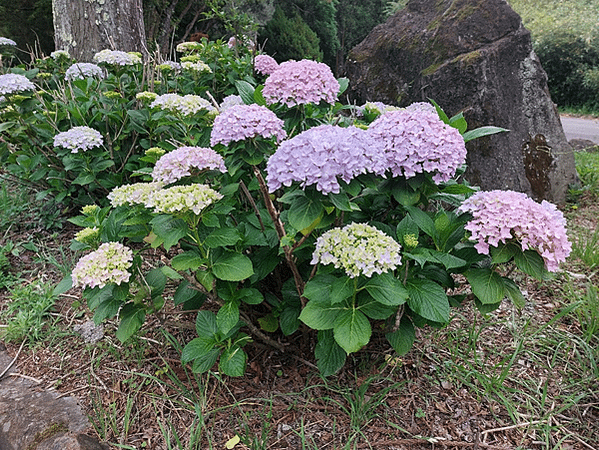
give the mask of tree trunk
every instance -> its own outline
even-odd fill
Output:
[[[142,0],[52,0],[54,27],[55,33],[56,49],[67,50],[78,62],[91,62],[94,54],[104,49],[147,53],[143,17]]]

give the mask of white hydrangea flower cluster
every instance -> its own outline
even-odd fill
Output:
[[[400,254],[401,246],[392,238],[376,228],[366,224],[352,223],[342,228],[334,228],[326,232],[317,239],[311,264],[333,264],[335,268],[342,268],[351,279],[361,275],[370,277],[375,273],[380,274],[393,270],[401,264],[401,258]]]
[[[177,214],[192,211],[197,215],[208,206],[224,197],[220,194],[208,186],[201,184],[191,184],[193,185],[175,186],[157,191],[150,196],[146,202],[146,207],[153,208],[156,213]]]
[[[15,41],[11,39],[4,37],[0,37],[0,46],[15,46],[17,45]]]
[[[68,51],[64,50],[58,50],[51,52],[50,57],[56,61],[62,58],[67,59],[71,58],[70,57],[70,55]]]
[[[77,126],[65,132],[60,133],[54,137],[54,147],[63,147],[71,150],[71,153],[78,153],[79,150],[84,151],[103,145],[103,137],[98,131],[86,126]]]
[[[0,75],[0,95],[9,95],[27,91],[34,90],[35,86],[28,78],[22,75],[10,73],[8,74]]]
[[[219,107],[221,113],[237,105],[243,105],[244,103],[242,99],[239,95],[230,95],[226,97],[225,97],[221,103]]]
[[[157,182],[146,183],[140,182],[121,186],[114,188],[107,196],[112,206],[115,207],[126,205],[132,206],[137,205],[145,205],[150,197],[152,195],[163,187],[163,183]]]
[[[202,61],[193,62],[189,61],[185,61],[181,63],[181,69],[196,74],[207,72],[208,73],[212,73],[211,68],[207,64]]]
[[[65,73],[65,80],[70,81],[95,77],[99,79],[104,79],[104,71],[98,65],[91,63],[75,63],[68,68]]]
[[[185,42],[179,43],[176,47],[176,51],[180,53],[188,53],[193,52],[197,50],[199,50],[204,47],[203,46],[200,42],[191,41],[189,42]]]
[[[98,63],[103,63],[111,65],[120,66],[128,66],[142,63],[142,59],[136,54],[131,52],[127,52],[104,49],[94,55],[93,60]]]
[[[72,272],[73,285],[77,286],[81,285],[83,289],[97,287],[101,288],[110,283],[114,283],[118,285],[124,282],[128,282],[131,274],[127,270],[132,266],[133,254],[131,249],[117,242],[109,242],[103,244],[95,251],[81,258]]]
[[[217,113],[216,108],[208,101],[197,95],[190,94],[183,96],[176,94],[166,94],[158,96],[151,104],[150,107],[180,113],[187,116],[195,114],[203,110],[206,110],[215,114]]]
[[[180,63],[173,61],[168,60],[170,61],[165,61],[157,66],[157,69],[164,72],[168,72],[172,71],[176,72],[180,71],[182,67]]]

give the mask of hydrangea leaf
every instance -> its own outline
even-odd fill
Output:
[[[507,132],[511,130],[493,126],[485,126],[463,133],[464,142],[468,142],[474,139],[480,138],[481,137],[499,133],[503,132]]]
[[[223,335],[227,335],[230,331],[232,329],[236,326],[239,321],[239,301],[233,300],[224,303],[221,307],[217,313],[216,318],[216,322],[219,330]]]
[[[224,350],[220,358],[219,367],[220,371],[226,375],[236,377],[243,376],[246,367],[247,355],[239,346],[232,346],[231,348]]]
[[[415,330],[413,325],[409,318],[403,316],[397,330],[387,333],[386,338],[398,355],[404,355],[411,349],[415,341]]]
[[[303,309],[299,317],[299,319],[312,329],[323,330],[332,329],[335,325],[336,320],[340,313],[347,309],[345,306],[337,304],[338,305],[332,305],[328,299],[315,299],[309,301]]]
[[[294,333],[299,327],[300,323],[299,316],[301,312],[301,308],[298,306],[287,305],[281,312],[279,318],[279,323],[281,330],[286,337]]]
[[[227,246],[234,245],[242,239],[240,232],[235,228],[220,228],[211,232],[206,238],[204,242],[205,245],[210,248],[215,248]]]
[[[304,288],[303,295],[306,298],[310,300],[323,299],[329,301],[330,296],[331,292],[331,285],[335,282],[336,278],[334,276],[326,274],[318,274],[311,280],[307,282]]]
[[[206,354],[195,359],[193,363],[192,370],[195,373],[201,373],[206,372],[212,368],[216,362],[221,352],[221,348],[214,348]]]
[[[315,356],[317,360],[317,365],[322,376],[326,377],[334,374],[343,366],[346,360],[347,354],[337,343],[334,338],[332,330],[326,330],[318,332],[318,342],[315,348]]]
[[[181,355],[181,361],[185,364],[189,362],[206,356],[211,353],[215,346],[216,342],[213,338],[211,338],[204,336],[200,336],[190,341],[183,349]],[[215,363],[213,362],[210,367]]]
[[[409,294],[407,302],[411,310],[423,318],[438,323],[447,323],[449,320],[449,301],[444,289],[435,282],[425,279],[412,279],[405,284]]]
[[[512,301],[515,306],[520,309],[524,307],[526,303],[526,299],[518,286],[512,279],[506,277],[502,277],[504,282],[506,294]]]
[[[290,225],[297,230],[302,230],[309,227],[320,218],[324,211],[321,203],[320,202],[305,196],[301,196],[296,198],[295,198],[289,209],[288,218]]]
[[[340,278],[336,278],[331,286],[330,303],[333,305],[342,302],[353,295],[355,287],[353,279],[348,277],[344,277]]]
[[[492,259],[492,264],[498,264],[505,263],[509,261],[518,253],[520,253],[520,249],[515,245],[510,243],[506,244],[501,243],[496,247],[490,246],[490,252]]]
[[[525,250],[527,251],[515,253],[514,260],[517,267],[525,273],[539,280],[545,279],[547,275],[547,271],[545,267],[545,262],[538,252],[533,250]]]
[[[227,281],[241,281],[248,278],[253,275],[254,272],[251,260],[246,256],[242,254],[231,252],[222,252],[212,263],[211,269],[215,277]]]
[[[214,337],[218,332],[218,327],[216,319],[216,315],[211,311],[203,310],[198,312],[196,319],[196,331],[198,334],[198,336],[202,336],[210,338]]]
[[[121,321],[115,334],[119,341],[124,342],[141,328],[145,319],[145,310],[143,306],[138,305],[131,303],[124,305],[120,312],[119,318],[120,316]]]
[[[364,287],[374,299],[384,305],[391,306],[398,306],[406,302],[408,296],[408,292],[401,282],[392,273],[384,273],[372,277]]]
[[[379,320],[383,320],[388,318],[397,311],[397,306],[389,306],[385,305],[373,299],[367,292],[363,291],[358,294],[358,309],[368,317],[372,319]]]
[[[335,340],[343,350],[348,353],[356,352],[369,342],[372,331],[370,323],[367,317],[357,309],[352,308],[342,310],[338,315],[335,321],[333,332]]]
[[[505,285],[501,276],[492,269],[485,268],[483,269],[471,269],[465,272],[465,275],[472,288],[473,294],[484,304],[495,304],[501,302],[505,296]]]

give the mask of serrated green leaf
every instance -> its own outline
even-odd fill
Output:
[[[221,352],[221,348],[213,348],[209,352],[193,361],[192,370],[195,373],[202,373],[206,372],[212,368],[215,364]]]
[[[401,282],[392,273],[384,273],[382,274],[374,275],[363,288],[377,301],[384,305],[391,306],[398,306],[406,302],[408,296],[408,292]]]
[[[181,360],[184,365],[198,358],[204,357],[208,354],[213,350],[216,343],[214,339],[202,336],[195,338],[188,343],[183,349],[181,355]]]
[[[205,245],[210,248],[215,248],[234,245],[238,243],[242,238],[241,234],[239,232],[236,228],[218,228],[210,233],[206,238],[204,242]]]
[[[397,311],[397,307],[384,305],[374,299],[368,294],[365,292],[361,292],[358,296],[358,304],[357,309],[364,313],[368,317],[372,319],[379,320],[383,320],[388,318]]]
[[[233,300],[235,301],[229,301],[222,305],[217,313],[216,318],[217,325],[220,332],[225,335],[232,329],[236,326],[239,321],[239,301]]]
[[[154,268],[146,274],[145,280],[147,284],[150,288],[152,297],[159,295],[164,291],[166,284],[167,278],[160,268]]]
[[[254,103],[254,94],[255,88],[249,83],[245,81],[240,80],[235,81],[235,85],[240,96],[244,103],[247,105]]]
[[[464,142],[468,142],[474,139],[503,132],[507,132],[511,130],[493,126],[486,126],[482,127],[469,131],[465,132],[462,136],[464,140]]]
[[[547,276],[548,272],[545,267],[545,263],[542,257],[534,250],[525,250],[527,251],[515,253],[514,260],[515,265],[523,272],[539,280],[543,280]]]
[[[332,305],[342,302],[353,295],[355,287],[354,280],[348,277],[343,277],[341,278],[335,278],[335,280],[331,286],[330,302]]]
[[[324,212],[324,209],[321,202],[305,196],[295,197],[289,209],[287,218],[291,226],[297,230],[302,230],[308,228],[318,220]]]
[[[123,304],[122,301],[112,297],[100,303],[96,309],[93,318],[94,324],[98,325],[105,320],[116,316],[120,308]]]
[[[282,332],[285,336],[289,336],[298,330],[300,323],[299,316],[301,312],[301,308],[296,306],[286,306],[281,312],[279,316],[279,324]]]
[[[400,324],[397,330],[386,334],[386,338],[397,354],[401,356],[407,353],[412,347],[415,341],[415,329],[410,319],[404,316],[401,320]]]
[[[307,282],[304,288],[303,296],[309,300],[313,300],[318,299],[325,300],[329,301],[331,293],[331,287],[337,278],[331,275],[327,274],[318,274],[311,280]]]
[[[211,269],[215,277],[227,281],[241,281],[250,277],[254,273],[252,263],[248,257],[242,254],[231,252],[222,252],[212,263]]]
[[[334,338],[333,333],[330,329],[325,331],[319,331],[318,336],[318,342],[315,348],[315,355],[320,373],[325,377],[332,375],[342,368],[346,360],[347,354],[337,343]]]
[[[434,239],[438,238],[437,237],[437,232],[432,218],[424,211],[416,207],[412,206],[407,206],[405,207],[413,221],[416,223],[420,230]]]
[[[115,334],[120,342],[124,342],[139,330],[145,321],[145,309],[141,306],[130,303],[123,306],[120,312],[119,316],[121,320],[118,328]]]
[[[184,279],[178,286],[174,294],[173,299],[174,304],[178,305],[204,297],[204,295],[196,289],[190,287],[190,283]]]
[[[247,360],[247,355],[240,347],[234,346],[229,349],[225,349],[221,355],[219,363],[219,370],[226,375],[235,377],[244,376]]]
[[[333,332],[335,340],[346,353],[356,352],[369,342],[372,331],[370,323],[367,317],[360,311],[352,308],[341,311],[335,321]]]
[[[257,319],[260,326],[262,330],[270,333],[274,332],[278,329],[279,325],[279,322],[277,318],[272,314],[268,314],[268,315],[261,317]]]
[[[171,261],[171,266],[176,270],[181,271],[190,270],[195,271],[199,269],[207,261],[198,252],[194,251],[187,251],[174,256]]]
[[[507,262],[511,260],[515,255],[521,251],[518,246],[510,243],[506,244],[499,243],[498,247],[490,246],[490,252],[492,259],[492,264],[499,264]]]
[[[425,319],[440,323],[447,323],[449,320],[449,301],[444,289],[435,282],[425,279],[412,279],[405,284],[409,294],[407,302],[410,308],[417,314]]]
[[[196,322],[196,331],[199,337],[212,338],[218,333],[218,328],[216,320],[216,315],[212,311],[202,310],[197,313]]]
[[[303,309],[299,317],[299,319],[312,329],[321,330],[331,329],[335,326],[335,321],[340,312],[346,309],[346,308],[340,305],[331,305],[329,299],[314,299],[309,301]]]
[[[333,205],[338,209],[342,211],[352,212],[354,209],[351,204],[349,198],[345,192],[341,192],[336,194],[334,193],[328,193],[328,197]]]
[[[520,309],[524,308],[525,304],[526,304],[526,300],[524,296],[519,287],[513,280],[503,276],[504,285],[505,287],[505,291],[507,295],[512,301],[515,306]]]
[[[505,285],[502,278],[498,273],[491,269],[485,268],[481,269],[470,269],[464,273],[472,288],[473,293],[479,300],[482,304],[495,304],[501,302],[505,296]]]

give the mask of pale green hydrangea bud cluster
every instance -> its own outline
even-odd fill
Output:
[[[176,46],[176,51],[180,53],[188,53],[193,52],[199,50],[203,48],[202,44],[198,42],[190,41],[192,42],[185,42],[181,43]]]
[[[375,273],[380,274],[393,270],[402,263],[400,254],[401,246],[392,238],[376,228],[366,224],[352,223],[342,228],[335,228],[326,232],[317,239],[311,264],[333,264],[335,268],[342,268],[351,279],[361,275],[370,277]]]
[[[206,72],[207,73],[212,73],[211,68],[207,64],[200,60],[195,62],[189,61],[183,61],[181,64],[182,69],[190,72],[194,74],[198,74]]]
[[[136,94],[136,99],[145,102],[153,102],[158,96],[159,95],[154,92],[148,91],[143,91]]]
[[[81,285],[83,289],[97,287],[101,288],[110,283],[114,283],[118,285],[124,282],[128,282],[131,275],[128,270],[132,265],[133,257],[132,250],[125,246],[117,242],[109,242],[103,244],[95,251],[81,258],[72,272],[73,286]]]
[[[153,208],[155,212],[160,213],[173,214],[184,213],[190,211],[194,212],[196,215],[216,201],[221,200],[223,196],[206,185],[200,184],[193,184],[184,186],[175,186],[154,192],[148,199],[146,203],[146,207]]]
[[[108,195],[108,197],[113,207],[128,205],[132,206],[135,205],[145,205],[152,194],[161,189],[164,184],[159,182],[145,183],[141,182],[139,183],[135,183],[114,188]]]
[[[75,236],[75,240],[82,243],[90,245],[98,239],[100,235],[100,230],[96,227],[87,227],[77,232]]]

